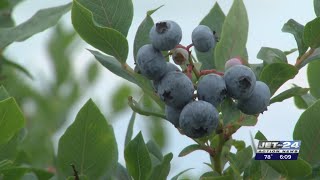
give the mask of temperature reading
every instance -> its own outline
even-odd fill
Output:
[[[265,159],[269,159],[270,160],[272,155],[264,155]]]
[[[255,157],[255,160],[297,160],[298,158],[299,153],[301,144],[301,140],[296,140],[294,141],[259,141]]]

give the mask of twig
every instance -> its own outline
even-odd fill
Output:
[[[314,53],[315,49],[313,48],[310,49],[310,50],[305,53],[299,58],[297,58],[295,65],[295,67],[299,67],[301,63]]]
[[[78,171],[76,169],[74,164],[69,165],[72,167],[74,174],[75,180],[80,180],[78,173]]]

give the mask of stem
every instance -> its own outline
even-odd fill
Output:
[[[123,69],[124,69],[128,72],[132,74],[134,74],[135,73],[133,69],[126,63],[123,63],[121,64]]]
[[[193,43],[192,43],[186,47],[186,51],[187,49],[190,53],[190,48],[193,47]]]
[[[224,135],[222,132],[220,135],[219,133],[219,142],[218,146],[215,150],[215,156],[213,156],[213,162],[215,171],[221,175],[222,174],[221,159],[221,155],[222,149],[224,145],[225,142]]]
[[[222,72],[220,72],[214,69],[210,69],[212,70],[201,70],[200,72],[200,76],[201,76],[213,73],[218,75],[222,76],[225,74]]]
[[[297,58],[295,65],[295,67],[297,67],[305,60],[311,55],[314,53],[315,49],[313,48],[310,49],[310,50],[305,53],[299,58]]]
[[[192,67],[192,69],[194,73],[198,80],[200,78],[200,74],[196,67],[195,67],[192,59],[191,52],[189,54],[189,59],[188,59],[190,64]]]

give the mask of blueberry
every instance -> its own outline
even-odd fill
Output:
[[[186,135],[192,138],[200,138],[211,134],[217,127],[219,120],[219,116],[218,112],[214,106],[207,102],[199,100],[200,101],[195,101],[188,104],[184,107],[180,115],[179,121],[180,123],[180,127]]]
[[[175,63],[175,64],[180,65],[184,64],[187,60],[188,61],[189,56],[189,52],[186,49],[182,48],[176,48],[172,50],[172,58]]]
[[[174,108],[170,106],[167,106],[166,104],[165,108],[165,112],[167,120],[173,124],[176,128],[179,128],[179,120],[180,114],[182,110],[180,109]]]
[[[157,92],[160,97],[165,103],[167,105],[177,108],[181,108],[188,103],[193,99],[194,89],[193,83],[192,82],[184,73],[176,71],[171,71],[166,74],[160,81],[159,85],[158,86],[158,92]]]
[[[215,46],[216,42],[216,39],[214,35],[212,30],[207,26],[203,25],[199,25],[193,30],[192,35],[192,41],[195,48],[197,50],[201,52],[206,52],[208,51]]]
[[[254,73],[251,69],[246,66],[242,65],[235,65],[230,68],[226,71],[224,75],[224,79],[226,84],[227,90],[229,96],[235,99],[243,99],[247,98],[251,95],[256,83],[256,78]]]
[[[237,106],[243,113],[250,115],[254,115],[260,113],[261,113],[266,110],[268,105],[270,104],[270,101],[271,95],[269,87],[263,82],[259,81],[257,81],[253,90],[253,91],[252,95],[248,98],[247,99],[239,100]]]
[[[181,70],[175,65],[172,63],[168,62],[166,63],[167,65],[164,75],[169,72],[173,71],[177,71],[181,72]],[[152,85],[155,91],[157,92],[158,87],[159,83],[159,80],[153,80],[152,83]]]
[[[218,107],[220,103],[224,100],[227,94],[227,92],[226,85],[224,80],[221,76],[214,74],[208,74],[200,79],[198,83],[197,93],[198,95],[198,99],[201,100],[205,101],[210,103],[216,107]]]
[[[226,70],[233,66],[238,65],[242,65],[243,64],[241,59],[237,57],[235,58],[229,59],[225,64],[225,70]]]
[[[164,57],[160,51],[156,49],[150,44],[146,44],[139,49],[137,55],[137,63],[140,69],[142,75],[143,75],[152,80],[158,80],[165,74],[167,65]]]
[[[168,62],[167,63],[167,67],[165,73],[167,73],[173,71],[177,71],[181,72],[182,71],[178,68],[180,67],[178,67],[172,63]]]
[[[171,50],[172,49],[177,45],[179,44],[182,38],[182,31],[180,27],[177,23],[173,21],[168,20],[166,21],[162,21],[155,24],[151,29],[149,33],[149,37],[151,41],[153,46],[157,49],[163,51]]]

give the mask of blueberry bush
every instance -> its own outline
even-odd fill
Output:
[[[229,12],[225,15],[217,2],[192,32],[191,37],[184,36],[183,30],[174,19],[154,22],[151,15],[158,10],[161,14],[161,7],[148,11],[145,18],[138,27],[132,47],[129,47],[127,36],[133,17],[133,4],[131,0],[74,0],[69,4],[40,10],[28,20],[16,26],[11,14],[13,9],[21,0],[1,0],[0,5],[0,83],[0,179],[8,180],[23,179],[116,179],[122,180],[167,179],[172,168],[171,163],[173,156],[192,156],[192,152],[198,150],[206,152],[210,163],[204,163],[212,169],[204,174],[199,174],[198,179],[320,179],[320,84],[318,78],[320,70],[320,17],[316,18],[304,25],[290,18],[283,26],[281,31],[292,34],[296,41],[298,47],[287,52],[269,47],[262,47],[256,57],[262,60],[259,64],[250,64],[246,46],[248,35],[248,19],[243,0],[234,0]],[[268,107],[293,97],[296,107],[304,110],[296,124],[292,136],[293,140],[302,140],[301,152],[297,161],[254,161],[255,144],[247,145],[242,139],[233,139],[233,134],[243,126],[255,126],[261,113],[268,111]],[[55,153],[52,138],[65,122],[70,109],[84,93],[90,93],[89,86],[93,84],[98,75],[98,67],[104,67],[109,71],[135,85],[135,89],[123,84],[113,95],[112,104],[114,115],[130,107],[132,114],[126,131],[124,152],[119,152],[112,124],[103,114],[93,100],[89,99],[79,111],[76,118],[59,139],[57,153]],[[55,25],[52,36],[48,42],[47,49],[52,66],[54,81],[49,83],[45,89],[38,89],[24,80],[33,78],[27,69],[7,58],[4,53],[9,44],[22,41]],[[159,119],[173,126],[185,138],[190,138],[195,143],[182,148],[180,154],[163,154],[162,149],[164,142],[165,131]],[[97,61],[92,60],[83,76],[77,78],[72,65],[72,53],[77,36],[93,47],[87,50]],[[151,120],[148,125],[153,138],[146,142],[141,132],[134,136],[132,131],[137,113]],[[282,92],[276,92],[283,84],[297,75],[306,66],[309,88],[303,88],[296,85]],[[64,30],[58,22],[61,17],[71,11],[71,23],[76,32]],[[298,51],[295,63],[289,63],[286,56]],[[251,140],[268,140],[259,130]],[[314,0],[315,15],[320,16],[320,1]],[[184,173],[195,167],[191,167],[174,176],[172,180],[181,179]],[[189,39],[190,44],[181,44],[182,37]],[[30,106],[34,107],[35,113],[25,113]],[[128,59],[134,59],[134,68],[127,63]],[[124,156],[125,164],[119,163],[119,156]],[[133,49],[133,57],[128,57],[129,48]],[[137,100],[135,91],[143,95]]]

